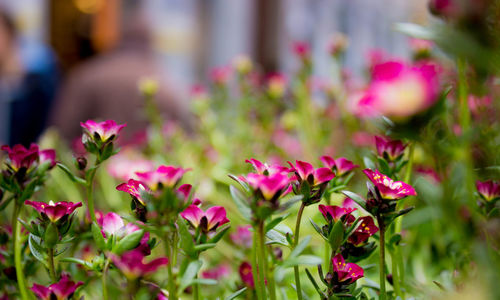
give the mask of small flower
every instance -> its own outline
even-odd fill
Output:
[[[33,143],[27,150],[23,145],[19,144],[16,145],[11,148],[7,145],[3,145],[0,150],[6,151],[9,159],[8,164],[14,171],[18,171],[20,169],[24,167],[28,170],[36,165],[36,163],[41,164],[49,163],[49,169],[54,167],[56,163],[55,158],[56,154],[54,149],[39,150],[39,146]]]
[[[239,274],[241,279],[245,285],[252,289],[255,287],[253,277],[252,268],[251,264],[247,262],[244,262],[240,265],[239,270]]]
[[[180,167],[168,166],[163,165],[158,167],[156,171],[146,172],[136,172],[138,179],[146,184],[149,189],[155,191],[164,187],[169,188],[173,188],[182,178],[184,174],[191,169],[184,169]]]
[[[117,214],[113,212],[110,212],[98,220],[99,225],[102,227],[102,233],[105,238],[109,238],[111,236],[115,236],[118,240],[136,231],[140,230],[139,226],[132,223],[124,224],[123,219]],[[136,248],[137,249],[141,250],[144,255],[149,255],[151,250],[148,244],[149,238],[150,237],[149,232],[145,232],[139,244]]]
[[[155,272],[159,268],[167,264],[169,260],[165,257],[157,258],[148,263],[144,263],[144,255],[139,248],[134,250],[128,251],[119,256],[112,254],[110,255],[111,259],[116,267],[129,279],[135,279],[149,275]]]
[[[295,167],[292,163],[288,162],[300,181],[305,181],[313,186],[317,186],[333,179],[335,176],[331,169],[323,167],[324,168],[319,168],[315,169],[312,165],[306,162],[297,160]]]
[[[337,159],[333,159],[332,157],[328,156],[321,156],[320,159],[326,167],[330,168],[332,170],[336,171],[335,175],[340,177],[341,176],[346,174],[354,169],[359,167],[359,165],[357,165],[343,157],[341,157]]]
[[[47,217],[51,222],[56,222],[66,215],[71,215],[75,209],[82,206],[81,202],[76,203],[68,202],[55,202],[51,201],[48,203],[25,200],[25,204],[34,207],[43,217]]]
[[[251,225],[246,225],[244,226],[237,226],[236,231],[235,233],[230,234],[230,237],[234,244],[249,248],[252,246],[252,232],[250,231],[251,227]]]
[[[288,173],[281,172],[277,173],[268,175],[262,174],[249,173],[245,178],[247,182],[254,190],[258,194],[268,201],[274,202],[280,197],[285,194],[289,186],[290,180],[287,174]]]
[[[81,281],[76,283],[70,280],[68,275],[63,275],[60,281],[57,283],[52,284],[48,287],[34,283],[31,289],[36,295],[39,299],[46,300],[63,300],[71,298],[77,288],[84,284]]]
[[[345,219],[346,219],[346,223],[352,223],[355,219],[355,217],[351,215],[352,212],[356,210],[356,208],[346,208],[337,206],[333,206],[319,205],[318,207],[320,212],[321,212],[327,222],[331,222],[332,220],[335,222],[339,221],[342,217],[346,216]]]
[[[306,60],[304,59],[309,59],[311,55],[311,50],[310,45],[306,42],[300,41],[296,41],[295,43],[294,41],[292,48],[294,53],[301,59]]]
[[[358,245],[366,241],[369,237],[373,235],[377,232],[379,231],[379,229],[375,224],[373,218],[369,216],[364,216],[366,217],[361,217],[359,220],[358,226],[353,233],[349,236],[348,241],[357,246]]]
[[[43,150],[39,151],[39,162],[41,165],[44,164],[48,164],[50,170],[52,168],[56,165],[56,154],[55,150],[51,149],[45,149],[47,150]]]
[[[333,269],[334,277],[337,282],[344,284],[349,284],[353,283],[360,278],[364,276],[364,271],[361,267],[354,263],[346,263],[342,255],[338,254],[332,259]]]
[[[404,198],[408,196],[416,196],[417,194],[415,190],[412,186],[401,181],[395,181],[383,174],[382,174],[377,170],[373,171],[369,169],[362,170],[369,179],[375,186],[379,191],[382,198],[389,200],[396,200]]]
[[[142,205],[146,205],[143,198],[142,198],[141,194],[145,192],[149,192],[149,190],[145,185],[143,182],[137,180],[131,179],[129,179],[127,183],[123,183],[118,185],[116,188],[118,191],[122,191],[127,193],[139,201]]]
[[[83,122],[79,123],[84,130],[84,134],[88,139],[102,142],[106,142],[114,140],[122,129],[127,125],[123,124],[118,125],[114,120],[108,120],[101,122],[96,122],[92,120],[89,120],[84,123]]]
[[[124,181],[130,179],[138,179],[135,172],[146,172],[154,170],[154,166],[153,162],[143,158],[141,155],[131,150],[123,150],[116,155],[111,158],[107,166],[107,169],[111,176]]]
[[[285,94],[287,83],[287,81],[284,75],[279,73],[275,73],[270,75],[267,80],[267,92],[270,97],[274,99],[281,98]]]
[[[267,163],[263,163],[256,159],[252,158],[244,161],[247,163],[251,163],[254,168],[258,174],[273,174],[283,172],[289,172],[289,168],[277,164],[273,164],[269,165]]]
[[[234,67],[237,72],[243,75],[248,74],[252,69],[252,62],[250,58],[246,55],[239,55],[234,59],[233,64]]]
[[[196,205],[189,205],[184,211],[180,213],[181,217],[190,222],[191,225],[196,228],[201,227],[202,231],[206,233],[210,231],[215,231],[219,225],[220,226],[229,222],[226,216],[226,212],[223,206],[215,206],[210,208],[205,212]]]
[[[404,145],[402,141],[398,140],[391,140],[387,138],[379,136],[375,136],[375,142],[378,155],[391,161],[394,161],[403,155],[406,145]]]
[[[217,85],[222,86],[226,85],[231,78],[232,69],[228,66],[221,66],[223,67],[219,67],[213,68],[210,72],[210,77],[213,82]]]
[[[495,181],[489,180],[484,182],[478,181],[476,181],[476,187],[480,196],[485,200],[488,202],[492,202],[492,201],[500,199],[500,184]]]
[[[201,277],[203,278],[219,280],[223,278],[228,276],[230,273],[230,267],[227,265],[223,264],[221,265],[211,269],[206,270],[201,273]]]

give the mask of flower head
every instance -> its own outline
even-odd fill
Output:
[[[299,180],[300,181],[305,181],[312,185],[312,186],[316,186],[327,182],[333,179],[335,175],[330,168],[323,167],[315,169],[311,164],[306,162],[297,160],[295,167],[292,163],[288,162],[295,173]]]
[[[184,174],[191,169],[184,169],[180,167],[168,166],[161,165],[157,169],[157,170],[149,172],[136,172],[138,179],[146,184],[149,189],[155,191],[164,187],[168,188],[172,188],[177,185],[182,178]]]
[[[66,215],[71,215],[77,207],[83,206],[81,202],[76,203],[68,202],[57,202],[55,203],[51,201],[48,203],[32,201],[26,200],[25,204],[29,205],[35,208],[43,217],[47,217],[51,222],[56,222]]]
[[[237,226],[236,230],[237,231],[229,235],[234,244],[244,246],[242,247],[250,248],[252,245],[252,232],[250,231],[251,227],[251,225],[246,225],[242,226]]]
[[[358,245],[364,242],[371,236],[377,232],[379,231],[379,229],[375,224],[373,218],[369,216],[365,216],[360,218],[359,224],[358,226],[353,233],[349,236],[348,241],[355,245]]]
[[[379,191],[383,199],[390,200],[396,200],[404,198],[408,196],[416,196],[417,194],[415,190],[412,186],[401,181],[395,181],[383,174],[382,174],[377,170],[366,169],[362,170],[369,179],[375,186]]]
[[[335,175],[337,176],[341,176],[346,174],[354,169],[359,167],[360,166],[353,163],[353,162],[343,157],[341,157],[337,159],[333,159],[332,157],[328,156],[321,156],[320,159],[326,167],[327,167],[333,170],[336,170]]]
[[[296,55],[300,58],[302,59],[306,59],[310,58],[311,54],[311,49],[309,43],[302,41],[297,41],[295,42],[294,42],[292,47],[295,54]]]
[[[284,195],[289,186],[290,180],[286,172],[277,172],[279,173],[269,174],[270,175],[250,173],[245,177],[246,182],[253,188],[256,193],[262,196],[265,200],[273,202],[283,195]]]
[[[16,171],[22,168],[30,169],[36,165],[36,163],[41,164],[49,163],[49,169],[54,167],[56,163],[55,157],[56,155],[55,150],[51,149],[41,150],[40,151],[38,145],[33,143],[28,149],[23,146],[24,145],[18,144],[11,148],[7,145],[3,145],[0,149],[7,152],[9,160],[9,166],[15,171]]]
[[[202,278],[205,278],[219,280],[223,278],[228,276],[230,273],[230,268],[227,264],[222,264],[214,268],[206,270],[201,273]]]
[[[96,122],[92,120],[89,120],[84,123],[83,122],[79,123],[84,130],[84,134],[88,139],[102,142],[106,142],[111,141],[116,138],[119,133],[127,124],[122,124],[118,125],[114,120],[108,120],[101,122]]]
[[[267,80],[267,92],[270,97],[275,99],[280,98],[285,94],[287,83],[286,79],[284,75],[279,73],[275,73],[270,75]]]
[[[500,184],[495,181],[489,180],[484,182],[478,181],[476,183],[476,187],[480,196],[485,200],[489,202],[500,199]]]
[[[356,208],[346,208],[337,206],[333,206],[319,205],[319,210],[322,214],[327,222],[332,222],[332,221],[336,222],[340,220],[341,220],[341,218],[345,216],[345,219],[346,223],[352,223],[355,219],[355,217],[351,215],[352,212],[356,210]]]
[[[402,156],[406,147],[401,140],[391,140],[387,138],[379,136],[375,136],[375,142],[378,155],[387,159],[393,161]]]
[[[333,268],[333,272],[335,276],[337,282],[345,284],[349,284],[353,283],[360,278],[364,276],[364,271],[361,267],[354,263],[346,263],[342,255],[338,253],[332,260]]]
[[[55,299],[58,300],[62,300],[69,299],[74,293],[77,288],[84,284],[81,281],[76,283],[70,280],[67,275],[63,275],[60,281],[49,286],[48,287],[34,283],[31,289],[36,295],[39,299],[46,300],[51,300]]]
[[[131,179],[129,179],[127,183],[123,183],[119,184],[116,188],[118,191],[122,191],[127,193],[138,200],[142,205],[145,205],[144,199],[142,198],[141,193],[145,192],[149,192],[149,190],[145,185],[143,182],[137,180]]]
[[[252,289],[253,289],[255,285],[254,284],[252,269],[252,268],[251,264],[247,262],[244,262],[240,265],[239,270],[239,274],[241,279],[245,285]]]
[[[436,65],[430,64],[409,65],[399,61],[390,61],[377,64],[372,68],[372,81],[363,96],[359,103],[359,114],[366,116],[377,116],[381,115],[401,119],[415,115],[425,110],[434,104],[438,97],[439,88],[438,73],[438,69]]]
[[[217,227],[229,222],[226,216],[226,212],[223,206],[215,206],[210,208],[205,212],[196,205],[190,205],[182,212],[180,214],[183,218],[191,223],[194,228],[202,227],[203,232],[216,231]]]
[[[253,158],[245,160],[246,163],[250,163],[254,168],[258,174],[271,174],[283,172],[289,172],[289,168],[277,164],[273,164],[269,165],[267,163],[263,163],[256,159]]]
[[[159,268],[167,264],[169,260],[165,257],[157,258],[148,263],[144,263],[144,255],[140,249],[134,249],[124,253],[119,256],[115,255],[111,255],[111,259],[116,267],[121,270],[124,275],[129,279],[134,279],[146,276],[155,272]]]

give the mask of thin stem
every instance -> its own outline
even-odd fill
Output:
[[[20,239],[20,228],[18,220],[19,215],[21,211],[21,205],[15,199],[14,216],[13,214],[12,225],[14,252],[15,266],[18,285],[18,288],[21,295],[21,299],[26,300],[30,299],[28,293],[26,286],[25,279],[23,271],[22,259]]]
[[[102,273],[102,279],[101,277],[102,286],[103,300],[108,300],[107,283],[107,274],[109,266],[110,261],[107,259],[104,266]]]
[[[264,225],[264,221],[260,221],[259,223],[258,230],[258,238],[259,244],[257,253],[258,267],[259,277],[259,281],[262,297],[262,299],[267,299],[266,291],[265,278],[265,271],[266,273],[265,267],[266,263],[265,262],[266,257],[265,238]]]
[[[305,207],[305,203],[303,201],[299,209],[296,221],[295,234],[295,236],[293,248],[297,246],[299,239],[300,227],[302,215]],[[298,300],[302,300],[302,293],[300,279],[299,268],[298,266],[294,266],[294,271],[296,287],[297,294]]]
[[[175,281],[174,274],[172,266],[172,263],[168,263],[167,265],[168,281],[168,285],[169,299],[177,300],[177,294]],[[172,255],[173,251],[172,252],[171,245],[172,245],[170,241],[169,234],[167,234],[164,241],[166,253],[167,258],[171,261],[173,261]]]
[[[259,244],[258,237],[258,229],[254,227],[253,241],[252,248],[251,259],[252,257],[252,272],[257,299],[261,300],[262,299],[262,294],[260,284],[258,268],[259,268],[257,258],[257,249]]]
[[[97,169],[97,165],[92,169],[91,169],[89,174],[87,178],[87,184],[86,188],[87,200],[88,211],[91,218],[92,222],[95,222],[97,225],[97,222],[95,214],[93,196],[93,183],[94,179]]]
[[[272,265],[272,261],[270,266],[269,266],[267,258],[264,260],[265,264],[265,270],[266,270],[268,286],[271,300],[275,300],[276,298],[276,286],[274,276],[274,268]],[[272,249],[270,245],[267,249],[268,249],[269,253],[271,253]]]
[[[195,283],[193,287],[193,299],[195,300],[199,300],[200,298],[199,284],[197,283]],[[198,279],[198,274],[196,274],[195,277],[195,279]]]
[[[139,289],[140,285],[139,279],[131,279],[133,280],[128,280],[127,292],[129,296],[129,299],[133,300],[135,296],[136,296]]]
[[[398,262],[399,254],[398,256],[399,249],[400,251],[399,246],[395,245],[395,247],[391,254],[392,259],[391,262],[393,285],[396,296],[400,296],[402,298],[400,286],[400,280],[398,268],[399,263]]]
[[[48,260],[49,274],[53,284],[57,282],[57,277],[55,272],[54,255],[54,248],[49,248],[48,251]]]
[[[462,58],[457,59],[458,83],[458,95],[460,114],[460,124],[463,132],[469,129],[470,121],[470,112],[468,106],[468,101],[467,96],[468,96],[466,76],[466,61]]]
[[[379,270],[380,278],[380,295],[379,299],[381,300],[385,300],[387,299],[385,282],[386,281],[385,268],[385,225],[380,215],[378,215],[377,218],[378,223],[379,227],[380,238],[379,243],[379,250],[380,254],[379,258],[380,272]]]

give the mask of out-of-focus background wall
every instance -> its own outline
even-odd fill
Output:
[[[28,143],[34,140],[49,123],[64,129],[66,121],[54,116],[63,114],[77,125],[81,118],[109,118],[108,112],[121,101],[132,104],[123,106],[118,117],[137,106],[137,100],[119,99],[105,106],[106,99],[123,96],[118,91],[124,86],[133,85],[134,78],[150,75],[164,81],[165,110],[170,111],[173,118],[183,118],[189,87],[195,82],[203,82],[213,67],[228,64],[238,54],[247,54],[266,72],[293,71],[297,62],[289,49],[295,40],[311,44],[316,76],[327,76],[330,68],[327,50],[328,43],[335,32],[341,32],[349,38],[349,45],[344,59],[346,67],[356,76],[362,76],[368,53],[375,48],[394,56],[406,57],[409,52],[407,38],[392,29],[392,23],[406,21],[425,23],[429,21],[425,1],[415,0],[163,0],[0,0],[0,10],[10,17],[17,30],[11,43],[16,47],[4,45],[9,51],[0,54],[0,87],[0,143]],[[133,126],[141,127],[141,121],[130,120],[133,116],[128,117]],[[25,80],[34,73],[35,79]],[[8,68],[12,61],[20,62]],[[72,133],[69,128],[66,136],[71,137]],[[127,79],[122,73],[130,73]],[[116,72],[108,70],[116,67]]]

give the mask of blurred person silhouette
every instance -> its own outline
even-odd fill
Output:
[[[180,89],[171,82],[158,61],[152,47],[152,39],[151,32],[147,19],[140,7],[139,1],[122,1],[129,4],[122,8],[120,30],[120,36],[117,46],[108,52],[99,55],[83,63],[70,73],[59,94],[53,111],[51,115],[51,122],[67,140],[72,141],[81,135],[80,122],[89,119],[103,120],[112,119],[119,123],[128,123],[124,139],[129,139],[146,128],[148,124],[144,111],[144,100],[138,89],[138,83],[145,78],[152,78],[158,82],[158,90],[155,98],[156,104],[165,119],[179,121],[185,128],[189,129],[189,115],[186,103],[181,103],[182,95]]]
[[[22,39],[18,34],[12,17],[5,8],[0,7],[0,144],[7,143],[11,145],[20,143],[26,146],[35,141],[44,129],[46,125],[50,108],[54,98],[58,80],[58,70],[55,56],[49,48],[35,41]]]

